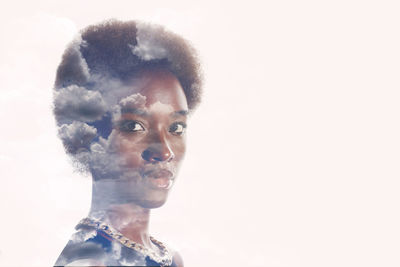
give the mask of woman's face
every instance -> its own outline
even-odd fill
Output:
[[[121,160],[120,166],[124,173],[130,175],[124,175],[114,180],[117,184],[114,188],[125,203],[133,202],[143,207],[150,208],[158,207],[165,203],[169,191],[173,184],[185,152],[185,136],[186,120],[188,109],[186,98],[182,88],[175,76],[166,71],[145,71],[139,82],[128,83],[128,88],[131,88],[130,95],[120,101],[121,114],[114,124],[112,143],[113,149]]]

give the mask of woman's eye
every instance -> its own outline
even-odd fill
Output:
[[[144,128],[139,122],[135,121],[122,121],[119,128],[121,131],[130,132],[137,132],[146,130]]]
[[[169,131],[174,134],[178,135],[182,135],[185,131],[186,127],[186,124],[182,122],[177,122],[179,123],[175,123],[171,125]]]

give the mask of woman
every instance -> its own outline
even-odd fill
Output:
[[[76,40],[67,47],[57,71],[54,98],[54,112],[59,129],[59,135],[67,151],[72,157],[76,166],[81,170],[90,172],[93,179],[92,202],[88,217],[83,219],[76,227],[76,232],[62,252],[55,265],[62,266],[183,266],[182,260],[178,253],[171,250],[164,244],[149,235],[148,228],[151,209],[162,206],[166,201],[168,194],[176,179],[177,173],[185,153],[185,133],[187,116],[194,110],[200,100],[201,78],[199,64],[194,50],[184,39],[157,26],[130,21],[126,22],[113,20],[85,28]]]

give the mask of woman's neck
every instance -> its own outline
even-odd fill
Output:
[[[154,244],[150,241],[149,230],[150,209],[142,207],[132,202],[127,203],[123,201],[116,195],[109,195],[110,189],[112,193],[112,182],[110,184],[103,182],[93,184],[92,197],[92,203],[89,215],[89,217],[100,220],[114,228],[130,240],[149,248],[154,248]]]
[[[127,204],[113,204],[104,209],[96,209],[92,207],[89,216],[95,218],[101,218],[104,223],[108,224],[112,227],[131,240],[144,246],[149,248],[153,248],[154,246],[150,240],[149,232],[149,228],[150,210],[141,207],[131,203]]]

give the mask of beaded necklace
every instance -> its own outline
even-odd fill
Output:
[[[150,236],[150,240],[160,249],[162,255],[161,256],[155,251],[133,241],[126,237],[122,234],[110,226],[106,224],[96,220],[89,218],[85,218],[80,221],[78,225],[84,225],[96,228],[96,230],[99,230],[105,233],[115,240],[122,244],[122,245],[126,247],[134,250],[148,257],[162,266],[160,267],[170,266],[172,263],[172,257],[169,252],[165,245],[160,241],[156,240],[154,237]]]

